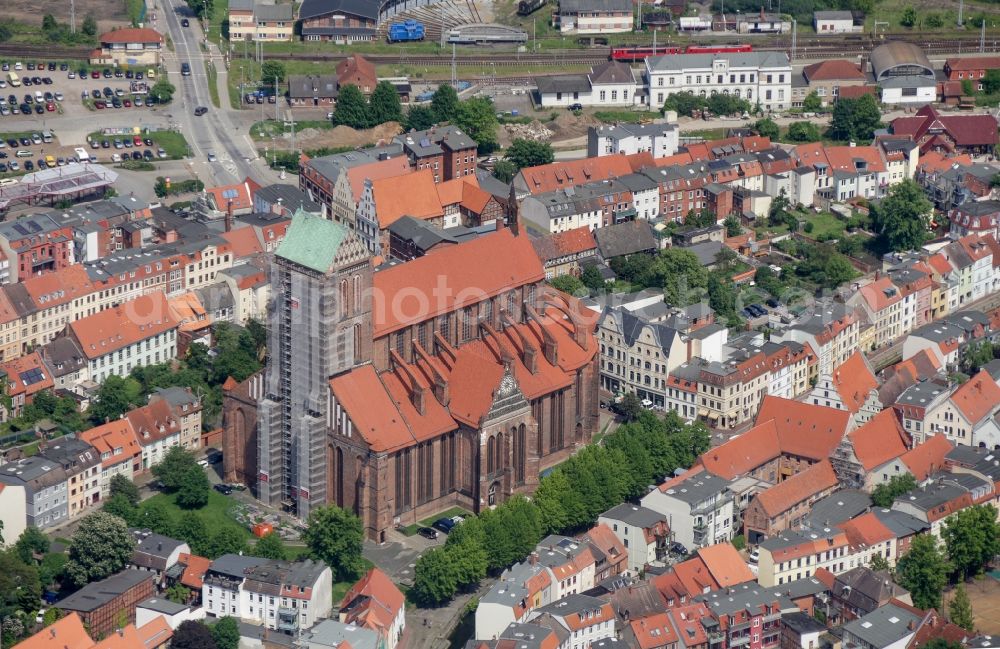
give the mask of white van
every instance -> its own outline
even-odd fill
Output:
[[[14,178],[2,178],[0,181],[0,187],[8,186],[13,185],[18,183],[18,179]]]
[[[15,156],[19,158],[32,157],[33,153],[29,150],[21,149],[16,152]]]
[[[42,139],[44,143],[49,143],[53,142],[53,137],[50,131],[43,131],[42,135]]]
[[[90,161],[90,155],[83,147],[78,147],[74,149],[75,158],[80,162],[86,162]]]

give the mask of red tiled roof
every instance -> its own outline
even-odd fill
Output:
[[[388,452],[411,445],[414,440],[405,421],[371,365],[365,365],[330,380],[330,387],[339,405],[349,413],[353,425],[375,452]]]
[[[388,631],[396,617],[405,606],[405,599],[402,593],[383,571],[377,568],[371,568],[345,595],[340,604],[340,609],[345,609],[360,597],[367,598],[361,605],[351,610],[348,622],[359,623],[366,627]]]
[[[928,105],[918,110],[915,116],[898,118],[891,123],[891,129],[894,134],[911,136],[915,141],[920,141],[927,134],[940,130],[948,134],[957,146],[974,146],[993,145],[998,143],[997,120],[990,114],[941,115],[932,106]]]
[[[769,420],[755,426],[746,432],[701,455],[699,459],[700,464],[708,471],[723,478],[730,479],[745,474],[782,454],[774,421]]]
[[[763,400],[756,419],[757,424],[763,421],[774,420],[781,452],[818,461],[829,456],[843,438],[851,418],[851,414],[841,410],[766,395]]]
[[[956,165],[963,166],[970,166],[973,162],[969,154],[949,155],[934,150],[930,150],[920,154],[918,166],[923,170],[930,173],[946,171]]]
[[[869,307],[876,313],[902,300],[902,296],[889,277],[883,276],[878,279],[860,288],[859,291]]]
[[[866,76],[859,68],[856,62],[842,59],[832,59],[806,66],[802,70],[803,74],[809,82],[814,82],[824,80],[865,80]]]
[[[407,174],[410,170],[409,161],[404,155],[395,157],[349,168],[347,172],[348,181],[350,185],[353,199],[356,204],[360,202],[363,196],[365,180],[373,181]]]
[[[481,215],[491,200],[493,200],[493,195],[482,189],[476,184],[469,182],[465,182],[462,187],[463,191],[460,206],[475,214]],[[464,178],[475,179],[475,176],[467,176]]]
[[[373,280],[375,292],[373,320],[376,338],[443,313],[456,311],[464,306],[544,279],[544,269],[533,249],[527,236],[514,236],[508,228],[491,234],[376,272]],[[409,317],[417,308],[422,307],[417,315]]]
[[[892,408],[887,408],[879,413],[868,422],[848,434],[850,440],[857,458],[866,471],[870,471],[883,464],[906,453],[909,438]]]
[[[848,359],[834,370],[833,383],[845,406],[850,413],[856,414],[867,399],[870,393],[878,387],[878,381],[872,372],[866,359],[860,351],[855,351]]]
[[[178,326],[170,310],[167,299],[161,291],[134,299],[115,307],[109,308],[70,323],[70,327],[85,356],[92,360],[165,332]]]
[[[684,647],[692,647],[707,646],[708,642],[707,634],[701,623],[702,619],[711,618],[711,613],[706,605],[702,601],[691,605],[673,608],[667,611],[678,635],[682,638]]]
[[[693,160],[692,156],[688,152],[684,151],[673,155],[654,159],[653,164],[657,167],[674,166],[690,164]]]
[[[126,416],[136,434],[137,439],[141,445],[148,445],[169,437],[179,435],[181,429],[177,418],[173,416],[169,402],[164,399],[159,399],[127,412]]]
[[[420,219],[429,219],[442,217],[444,213],[434,181],[433,173],[429,168],[398,176],[376,179],[372,184],[375,207],[380,229],[386,229],[405,215]]]
[[[72,612],[41,631],[15,645],[12,649],[90,649],[94,643],[88,634],[80,617],[76,612]]]
[[[251,257],[252,255],[263,253],[264,250],[258,238],[256,233],[252,227],[241,227],[221,234],[228,241],[231,247],[234,257],[238,259]]]
[[[100,36],[101,43],[158,43],[162,44],[164,40],[162,35],[158,32],[150,28],[123,28],[110,31],[105,33]]]
[[[954,71],[967,71],[971,70],[976,71],[981,70],[1000,69],[1000,56],[973,56],[975,57],[950,58],[946,59],[945,66]]]
[[[729,543],[722,543],[698,549],[696,554],[720,588],[724,588],[754,580],[754,575],[733,545]]]
[[[80,439],[92,445],[102,457],[102,467],[108,468],[127,461],[131,461],[140,455],[142,451],[130,422],[127,418],[121,418],[79,433]],[[108,458],[103,458],[104,453],[110,454]],[[122,449],[118,454],[115,449]]]
[[[954,269],[946,256],[941,253],[937,253],[937,254],[930,256],[927,261],[933,269],[943,276],[951,273]]]
[[[868,512],[846,522],[840,526],[846,535],[852,547],[869,547],[896,538],[895,534],[881,522],[874,512]]]
[[[204,577],[211,565],[211,560],[197,555],[183,553],[179,555],[179,562],[186,565],[181,577],[181,583],[190,588],[198,590],[202,588]]]
[[[837,477],[828,459],[823,459],[810,467],[757,494],[756,498],[767,514],[773,519],[794,506],[835,487],[838,483]]]
[[[437,183],[436,186],[439,202],[442,206],[457,205],[462,202],[464,190],[465,186],[470,185],[478,186],[478,181],[475,175],[455,178]]]
[[[12,359],[0,365],[0,370],[6,373],[8,383],[6,392],[10,397],[23,395],[27,401],[35,394],[43,390],[54,388],[54,383],[48,368],[44,363],[38,351],[35,351],[20,357]],[[23,378],[31,374],[32,382],[26,384]],[[41,372],[39,380],[33,380],[37,372]]]
[[[134,624],[129,624],[108,635],[94,645],[92,649],[143,649],[145,646],[136,629]],[[157,618],[163,619],[161,615]]]
[[[143,644],[146,649],[154,649],[165,645],[172,637],[173,631],[166,619],[163,615],[158,615],[143,626],[136,628],[138,638]]]
[[[1000,387],[985,370],[981,370],[979,373],[961,385],[951,396],[951,401],[970,423],[975,425],[1000,405]]]
[[[640,649],[656,649],[676,645],[678,638],[669,619],[668,615],[664,612],[631,621],[630,626]]]
[[[630,156],[622,155],[611,155],[578,160],[554,162],[549,164],[525,168],[520,171],[526,185],[527,191],[531,194],[539,194],[567,187],[628,175],[634,171]],[[653,163],[651,157],[649,164]]]
[[[590,250],[595,250],[597,246],[596,241],[591,231],[587,226],[573,229],[554,234],[532,239],[532,245],[539,257],[543,262]]]
[[[854,173],[857,170],[857,161],[865,161],[868,170],[882,172],[886,171],[886,165],[877,147],[873,146],[827,146],[826,155],[833,169]]]
[[[945,457],[953,448],[953,444],[943,435],[936,435],[930,437],[922,444],[915,447],[900,457],[900,461],[904,464],[917,481],[925,480],[931,474],[942,469],[945,463]]]
[[[862,86],[848,86],[840,87],[838,91],[838,98],[846,98],[855,99],[867,95],[877,95],[877,88],[873,86]]]
[[[232,201],[232,207],[233,211],[253,209],[253,195],[261,186],[254,181],[248,178],[243,181],[235,184],[206,188],[205,192],[213,197],[216,209],[224,212],[229,209],[229,202]]]
[[[84,266],[80,264],[75,264],[56,271],[26,278],[21,283],[32,299],[36,307],[40,309],[47,309],[72,302],[73,299],[93,293],[95,289]]]

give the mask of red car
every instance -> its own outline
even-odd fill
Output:
[[[104,101],[96,101],[95,100],[94,105],[96,109],[104,109],[106,105]]]
[[[55,110],[55,106],[53,102],[48,102],[45,107],[48,112],[54,112]]]
[[[134,136],[133,140],[133,144],[138,147],[143,145],[143,141],[141,137],[139,136]]]
[[[94,79],[100,79],[101,76],[99,71],[95,70],[91,72],[91,78]]]
[[[123,102],[124,107],[127,108],[128,108],[132,106],[132,104],[131,100],[127,99],[124,99]]]

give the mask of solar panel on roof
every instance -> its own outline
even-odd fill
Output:
[[[23,383],[23,384],[27,386],[44,380],[44,374],[40,368],[33,368],[19,374],[19,377]]]
[[[429,147],[430,145],[430,140],[427,138],[422,138],[420,142],[420,146],[425,147]]]
[[[226,199],[233,199],[238,198],[239,194],[238,190],[234,189],[227,189],[222,192],[222,197]]]

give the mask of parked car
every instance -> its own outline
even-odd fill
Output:
[[[181,26],[184,27],[189,27],[190,23],[188,19],[187,18],[183,18],[181,21]]]
[[[234,489],[225,484],[217,484],[213,486],[215,490],[224,495],[230,495]]]
[[[433,527],[443,532],[448,533],[455,527],[456,523],[453,518],[446,517],[442,517],[437,520],[433,523]]]
[[[438,531],[432,528],[428,527],[422,527],[418,530],[418,534],[428,539],[432,540],[437,539],[439,535]]]

